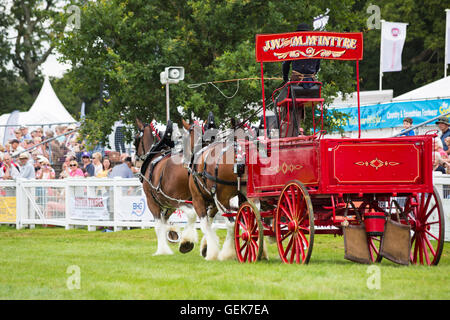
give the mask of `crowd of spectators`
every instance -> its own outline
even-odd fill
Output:
[[[439,129],[439,137],[435,138],[434,148],[433,153],[433,171],[439,171],[445,174],[450,174],[450,124],[449,119],[445,116],[441,116],[436,123]]]
[[[70,177],[86,178],[84,177],[111,178],[115,177],[132,178],[137,173],[137,169],[133,167],[131,158],[128,153],[109,152],[98,146],[92,153],[86,150],[84,141],[79,135],[76,125],[72,124],[68,126],[56,126],[54,130],[49,129],[44,132],[43,128],[38,128],[30,132],[24,125],[14,131],[15,137],[4,146],[0,145],[0,179],[14,179],[18,178],[35,179],[62,179]],[[433,170],[450,175],[450,122],[446,116],[441,116],[436,123],[439,129],[439,136],[434,140],[433,155]],[[403,131],[411,127],[413,119],[405,118]],[[414,131],[410,130],[406,135],[414,135]],[[114,161],[108,156],[114,153]]]
[[[138,170],[132,166],[131,157],[126,153],[106,151],[100,146],[96,147],[92,153],[86,150],[85,143],[79,134],[76,125],[72,124],[67,126],[56,126],[54,130],[49,129],[44,132],[44,128],[38,128],[29,132],[29,128],[22,126],[14,131],[15,138],[9,140],[4,146],[0,144],[0,179],[4,180],[21,178],[30,179],[62,179],[70,177],[77,177],[81,178],[94,177],[100,178],[115,177],[132,178]]]

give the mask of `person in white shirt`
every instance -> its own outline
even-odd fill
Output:
[[[35,179],[35,170],[33,164],[29,161],[30,157],[28,153],[21,153],[19,157],[20,169],[20,171],[17,177],[18,178],[31,179]]]
[[[3,164],[1,168],[0,169],[2,172],[2,179],[6,180],[9,179],[14,179],[18,176],[20,171],[19,166],[12,161],[12,157],[9,153],[5,153],[4,155]]]
[[[101,172],[103,171],[102,158],[102,156],[100,152],[95,152],[92,156],[92,162],[94,166],[95,170],[94,176],[96,176]]]

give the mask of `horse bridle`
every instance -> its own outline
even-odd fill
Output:
[[[135,138],[138,139],[138,142],[135,147],[136,149],[136,161],[144,161],[147,156],[143,143],[143,137],[145,129],[145,128],[149,126],[149,124],[147,123],[145,123],[142,128],[139,129],[139,133],[138,137]],[[143,153],[142,155],[138,155],[139,146],[141,146],[143,151]]]

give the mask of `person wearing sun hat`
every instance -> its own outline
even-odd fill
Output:
[[[35,179],[35,172],[33,164],[29,162],[30,156],[28,153],[24,152],[19,155],[19,159],[20,167],[19,165],[20,170],[19,173],[18,178],[31,179]]]
[[[450,131],[449,126],[450,128],[450,122],[447,116],[440,116],[436,122],[441,132],[441,134],[440,138],[442,142],[444,150],[447,154],[450,154],[450,148],[446,145],[445,140],[448,137],[450,137]]]

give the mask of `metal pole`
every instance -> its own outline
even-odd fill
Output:
[[[361,138],[361,130],[360,111],[360,86],[359,77],[360,79],[359,72],[359,60],[357,60],[356,63],[356,68],[357,86],[357,95],[358,113],[358,138]]]
[[[383,49],[383,22],[385,22],[385,20],[380,20],[381,24],[380,41],[380,61],[379,78],[379,91],[382,91],[382,82],[383,74],[382,69],[383,61],[382,57]]]
[[[264,80],[264,75],[263,66],[263,62],[260,63],[261,72],[261,76],[262,92],[263,111],[264,125],[264,136],[266,140],[267,138],[267,132],[266,113],[266,108],[265,99]]]
[[[448,31],[450,27],[448,24],[450,24],[450,9],[446,9],[446,23],[445,42],[445,48],[444,67],[444,78],[448,77],[447,76],[447,71],[448,63],[450,62],[447,58],[450,53],[448,51],[448,47],[450,44],[448,43],[450,35],[448,32]]]
[[[397,134],[391,137],[396,137],[400,136],[400,135],[408,132],[415,129],[425,125],[438,119],[439,117],[444,116],[450,115],[450,112],[447,112],[447,113],[439,115],[433,118],[423,122],[417,125],[413,126],[410,128]]]
[[[166,87],[166,117],[168,122],[170,118],[169,105],[169,100],[170,102],[169,95],[169,83],[167,80]]]

